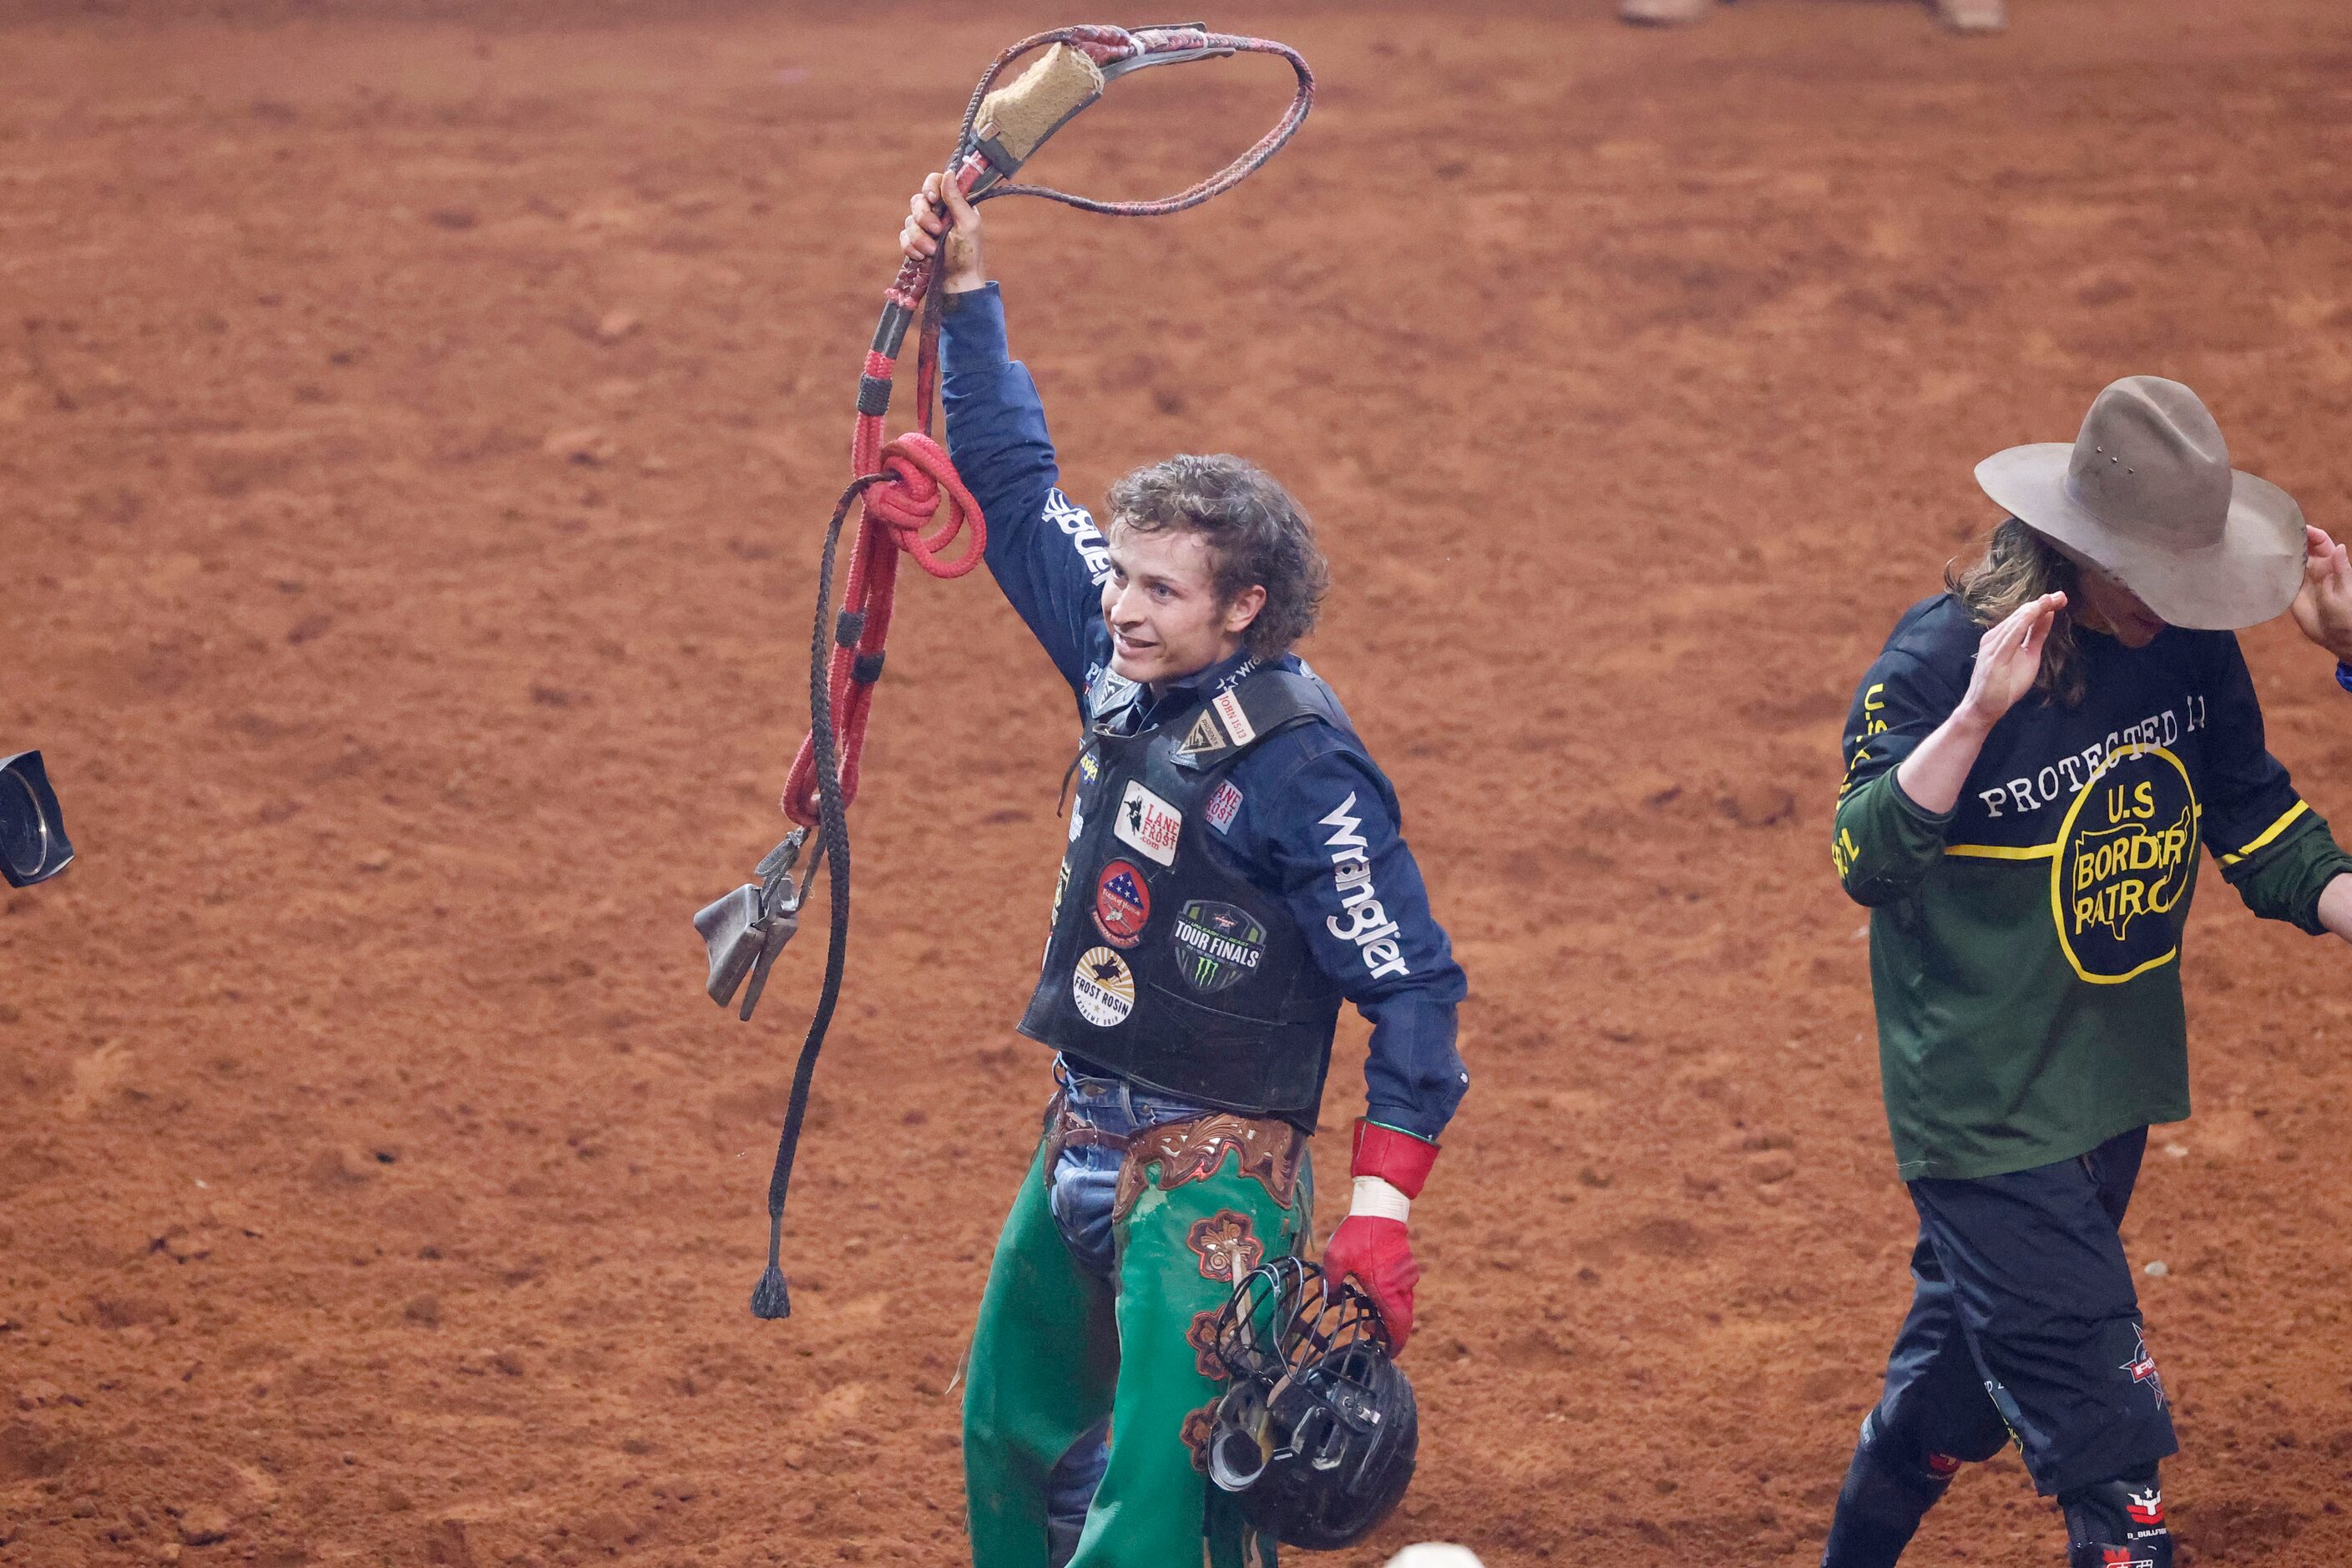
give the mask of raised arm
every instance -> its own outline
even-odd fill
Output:
[[[1088,514],[1059,490],[1057,463],[1036,389],[1025,368],[1009,359],[1001,292],[987,279],[981,245],[981,216],[956,188],[935,173],[914,197],[899,239],[906,254],[925,258],[945,249],[941,348],[946,439],[959,471],[981,505],[989,533],[985,559],[1000,587],[1075,691],[1084,691],[1093,634],[1100,620],[1100,583],[1108,571],[1107,544]],[[933,204],[945,200],[945,216]]]

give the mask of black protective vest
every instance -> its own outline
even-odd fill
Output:
[[[1313,678],[1270,667],[1250,674],[1226,693],[1204,694],[1149,731],[1117,732],[1125,710],[1097,714],[1080,753],[1071,838],[1063,862],[1042,973],[1019,1030],[1149,1088],[1207,1106],[1285,1119],[1313,1131],[1341,998],[1280,900],[1260,890],[1211,846],[1241,801],[1227,777],[1242,755],[1276,732],[1305,722],[1346,720]]]

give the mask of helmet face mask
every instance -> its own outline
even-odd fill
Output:
[[[1236,1380],[1220,1400],[1213,1415],[1208,1468],[1213,1483],[1228,1492],[1244,1492],[1262,1477],[1269,1459],[1265,1438],[1266,1414],[1264,1386],[1253,1379]]]
[[[1244,1279],[1218,1319],[1215,1349],[1233,1383],[1215,1408],[1209,1443],[1209,1470],[1214,1485],[1236,1496],[1244,1519],[1290,1545],[1314,1550],[1347,1546],[1372,1531],[1401,1499],[1414,1471],[1418,1420],[1410,1383],[1393,1363],[1387,1331],[1370,1300],[1352,1284],[1330,1281],[1318,1266],[1287,1257],[1264,1265]]]

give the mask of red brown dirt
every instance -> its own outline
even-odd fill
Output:
[[[851,390],[908,188],[939,158],[979,67],[1057,12],[304,5],[79,6],[39,0],[0,25],[0,504],[8,570],[0,742],[46,749],[82,855],[66,878],[0,903],[0,1563],[955,1563],[961,1552],[954,1374],[995,1225],[1029,1151],[1045,1062],[1012,1034],[1051,889],[1068,703],[984,582],[908,588],[857,814],[858,928],[791,1216],[794,1319],[751,1321],[765,1167],[816,959],[798,951],[753,1027],[709,1006],[688,915],[766,848],[801,697],[814,529],[843,474]],[[1039,373],[1076,494],[1170,449],[1241,447],[1292,480],[1323,524],[1339,586],[1312,647],[1399,780],[1415,844],[1474,982],[1464,1041],[1477,1079],[1415,1226],[1428,1275],[1412,1356],[1429,1432],[1414,1494],[1355,1565],[1417,1538],[1464,1539],[1494,1564],[1808,1563],[1905,1292],[1906,1213],[1878,1109],[1862,943],[1824,853],[1841,710],[1887,625],[1992,516],[1968,472],[1991,448],[2067,435],[2098,384],[2149,370],[2198,385],[2254,468],[2339,530],[2352,518],[2352,17],[2337,0],[2019,0],[2006,37],[1955,43],[1913,5],[1756,0],[1686,34],[1622,31],[1599,0],[1549,5],[1220,13],[1305,49],[1325,90],[1299,142],[1234,196],[1155,225],[1009,203],[990,210],[1018,350]],[[2187,1450],[2168,1472],[2187,1563],[2339,1565],[2352,1558],[2352,1254],[2346,954],[2245,916],[2210,879],[2189,952],[2199,1117],[2160,1132],[2130,1231]],[[1276,108],[1276,67],[1141,77],[1047,155],[1062,184],[1133,195],[1182,184]],[[2352,805],[2352,726],[2322,658],[2278,626],[2247,637],[2279,749],[2322,807]],[[2037,1565],[2057,1560],[2052,1519],[2009,1459],[1966,1477],[1914,1560]],[[1348,1034],[1325,1128],[1345,1126],[1360,1033]]]

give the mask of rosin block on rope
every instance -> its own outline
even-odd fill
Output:
[[[996,140],[1016,163],[1026,160],[1056,129],[1103,94],[1106,83],[1100,68],[1085,53],[1057,42],[1011,84],[990,92],[983,100],[973,131],[981,140]]]

